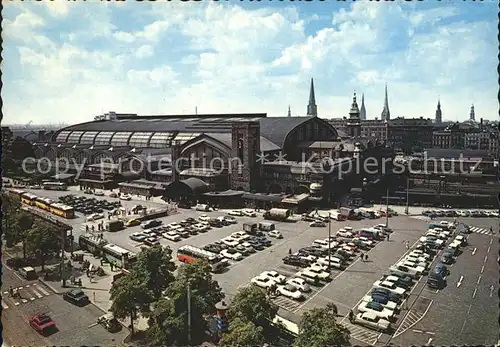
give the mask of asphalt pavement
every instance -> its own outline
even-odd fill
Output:
[[[96,324],[97,318],[104,313],[91,303],[83,307],[77,307],[63,300],[62,296],[56,294],[37,280],[33,281],[26,281],[21,278],[4,264],[2,276],[2,312],[3,338],[6,345],[13,346],[47,345],[72,346],[90,345],[117,346],[121,345],[129,330],[125,329],[117,333],[109,333],[101,326]],[[35,332],[28,324],[28,317],[47,312],[56,323],[58,331],[48,337],[44,337]],[[8,295],[9,286],[18,288],[21,298],[13,298]]]

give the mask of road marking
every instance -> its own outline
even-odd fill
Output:
[[[421,333],[425,332],[424,331],[416,329],[413,329],[413,332]]]
[[[37,287],[44,295],[49,296],[50,294],[44,289],[40,286],[37,286]]]
[[[492,284],[490,287],[490,295],[488,296],[492,297],[494,289],[494,287]]]
[[[472,255],[475,255],[477,248],[474,248],[472,252]]]
[[[3,294],[6,295],[8,294],[8,291],[4,291]]]
[[[4,310],[9,308],[9,307],[2,299],[2,303],[1,301],[2,305],[2,307]]]
[[[491,238],[490,241],[490,246],[492,244],[493,240],[493,238]]]
[[[35,299],[35,297],[32,297],[31,296],[30,301],[34,301]]]
[[[487,253],[489,253],[491,248],[491,246],[489,246],[487,250]]]
[[[469,304],[467,314],[469,314],[471,309],[472,304]],[[475,291],[473,297],[473,299],[475,295]]]
[[[433,339],[431,338],[430,337],[427,343],[427,345],[430,345]]]
[[[91,328],[98,325],[100,323],[94,323],[90,325],[89,324],[88,328]]]
[[[486,263],[488,256],[486,255],[484,259],[484,263]]]
[[[14,302],[15,306],[17,306],[21,304],[18,302]]]
[[[481,279],[481,276],[479,276],[477,282],[477,284],[479,284]]]
[[[480,271],[481,275],[484,271],[485,264],[484,266],[484,263],[481,269],[481,273]]]
[[[33,288],[32,289],[33,293],[39,298],[41,298],[44,296],[41,294]]]
[[[457,284],[457,289],[462,283],[462,279],[463,281],[464,276],[461,276]]]
[[[30,287],[30,284],[28,284],[25,286],[26,288]]]
[[[25,303],[29,300],[23,299],[20,300],[24,303]]]

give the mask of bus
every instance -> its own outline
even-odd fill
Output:
[[[21,202],[27,205],[34,206],[38,197],[36,195],[28,193],[25,193],[21,195]]]
[[[104,256],[108,261],[117,264],[119,267],[127,269],[136,262],[137,258],[136,254],[113,244],[107,244],[102,247]]]
[[[73,219],[75,216],[73,207],[68,206],[60,203],[54,203],[49,206],[49,208],[51,213],[58,216],[68,219]]]
[[[50,211],[50,205],[51,205],[56,202],[51,199],[42,197],[37,197],[35,202],[35,206],[41,209],[48,211]]]
[[[80,249],[96,254],[100,254],[104,245],[108,244],[107,240],[100,239],[96,236],[92,235],[80,235],[79,238],[79,243]]]
[[[48,190],[58,190],[63,191],[67,190],[67,186],[65,183],[59,182],[44,182],[43,185],[43,189]]]
[[[184,245],[179,248],[177,252],[177,258],[180,262],[191,263],[197,260],[203,259],[207,261],[210,265],[213,272],[218,272],[228,266],[228,262],[219,255],[215,253],[204,250],[194,246],[188,245]]]

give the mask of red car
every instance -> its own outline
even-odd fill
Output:
[[[39,333],[43,335],[45,335],[49,333],[54,330],[55,330],[56,325],[54,321],[46,314],[40,314],[29,318],[29,325]]]

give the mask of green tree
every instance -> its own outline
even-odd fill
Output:
[[[33,216],[29,213],[20,209],[21,205],[19,201],[10,197],[6,194],[2,194],[2,222],[4,226],[4,237],[7,247],[11,247],[19,242],[23,242],[23,258],[26,258],[27,251],[25,242],[27,234],[33,225],[34,221]]]
[[[112,304],[110,311],[115,315],[115,317],[123,319],[129,317],[131,324],[131,333],[134,334],[134,321],[137,319],[139,312],[145,316],[150,312],[150,303],[152,300],[150,292],[143,281],[133,273],[130,274],[119,279],[114,283],[110,291]]]
[[[60,248],[60,244],[59,239],[55,231],[46,224],[42,222],[38,223],[35,223],[29,231],[26,236],[26,243],[30,253],[35,254],[39,256],[41,261],[42,271],[44,270],[45,263],[48,255],[59,250]]]
[[[176,268],[176,266],[172,260],[172,252],[170,248],[163,248],[159,245],[141,251],[138,256],[137,262],[135,263],[132,271],[144,282],[146,286],[151,292],[153,300],[157,300],[161,297],[162,293],[174,279],[173,272]]]
[[[206,317],[215,314],[215,304],[224,298],[222,291],[217,282],[213,280],[210,265],[205,261],[197,261],[190,264],[183,264],[179,269],[178,274],[175,280],[169,287],[166,292],[167,297],[159,300],[155,305],[155,309],[149,316],[149,334],[154,345],[193,345],[204,341],[206,328]],[[190,322],[190,334],[188,334],[188,287],[190,294],[191,319]]]
[[[323,308],[320,309],[316,308],[311,310],[303,314],[299,326],[299,335],[294,344],[295,347],[320,347],[336,345],[350,345],[350,333],[348,329],[336,322],[337,308],[334,304],[330,304]]]
[[[256,286],[253,285],[240,289],[232,301],[228,311],[228,316],[231,321],[234,319],[239,318],[245,321],[253,322],[257,326],[263,327],[265,329],[270,326],[270,324],[278,312],[278,306],[275,305],[261,289]]]
[[[236,318],[231,321],[229,328],[229,332],[225,333],[222,337],[220,341],[220,345],[225,346],[262,346],[265,342],[263,328],[259,326],[256,326],[253,322],[244,320],[240,318]]]

